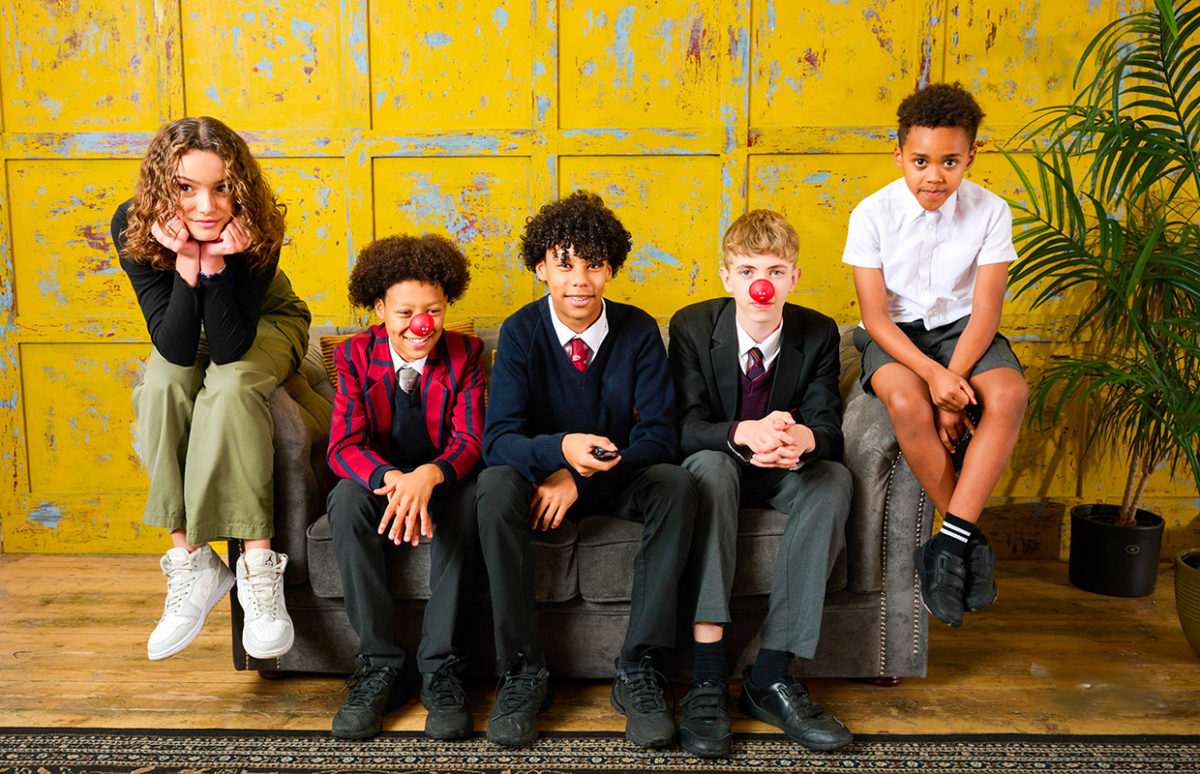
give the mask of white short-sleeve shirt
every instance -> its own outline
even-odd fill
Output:
[[[888,314],[895,323],[923,320],[927,330],[954,322],[970,314],[977,268],[984,264],[1007,263],[1018,259],[1012,241],[1012,215],[1005,200],[966,179],[937,211],[925,211],[901,177],[863,200],[850,216],[843,262],[854,266],[882,269],[888,296]]]

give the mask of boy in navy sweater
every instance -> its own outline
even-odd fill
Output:
[[[549,288],[549,297],[528,304],[507,319],[501,331],[491,383],[484,436],[485,469],[479,478],[476,503],[482,548],[489,575],[498,659],[504,676],[487,728],[487,738],[498,744],[523,747],[537,739],[537,714],[551,702],[545,657],[539,640],[534,603],[531,530],[549,531],[570,520],[601,512],[643,523],[643,538],[635,562],[630,618],[612,691],[612,706],[627,717],[626,736],[639,746],[669,745],[675,737],[674,717],[663,696],[665,680],[655,664],[675,642],[678,583],[686,562],[697,501],[691,475],[672,463],[678,452],[672,382],[660,333],[653,318],[635,307],[602,299],[605,285],[626,259],[632,243],[628,232],[597,195],[579,192],[544,207],[528,224],[521,245],[526,264]]]

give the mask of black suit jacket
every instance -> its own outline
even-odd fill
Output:
[[[734,301],[729,297],[695,303],[678,311],[671,319],[669,330],[669,360],[676,388],[677,410],[681,425],[681,447],[685,456],[706,449],[730,451],[726,440],[738,410],[739,368]],[[788,411],[798,423],[811,427],[816,440],[816,448],[802,459],[841,460],[843,449],[839,379],[839,332],[833,319],[805,307],[785,303],[780,353],[776,361],[767,411]]]

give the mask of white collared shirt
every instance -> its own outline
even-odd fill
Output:
[[[393,364],[393,371],[397,373],[402,367],[407,366],[412,368],[417,371],[418,376],[422,375],[424,366],[427,360],[427,356],[419,359],[413,362],[409,362],[405,360],[396,352],[394,347],[389,343],[389,351],[391,355]]]
[[[882,269],[888,294],[888,314],[895,323],[923,320],[927,330],[954,322],[970,314],[978,266],[1015,261],[1018,257],[1012,243],[1012,215],[1005,200],[966,179],[937,211],[925,211],[901,177],[860,202],[850,216],[843,262],[854,266]]]
[[[747,374],[750,362],[749,351],[756,346],[762,354],[764,370],[769,370],[779,354],[781,348],[782,328],[782,320],[778,327],[761,342],[755,342],[751,337],[742,327],[735,317],[735,325],[738,341],[738,360],[743,374]]]
[[[583,332],[578,334],[574,332],[559,320],[550,297],[546,295],[546,301],[550,306],[550,317],[555,333],[560,345],[569,357],[570,353],[569,342],[575,338],[580,338],[589,348],[588,361],[585,365],[589,364],[607,335],[609,328],[606,315],[606,303],[602,298],[602,311],[597,320]]]

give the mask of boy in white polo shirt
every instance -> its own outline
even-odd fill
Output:
[[[961,624],[964,611],[979,610],[995,601],[994,554],[976,523],[1015,445],[1029,394],[1021,366],[998,328],[1006,288],[1008,263],[1017,258],[1011,239],[1011,214],[1004,200],[962,177],[975,161],[974,141],[983,114],[973,97],[957,84],[934,84],[916,92],[901,102],[895,163],[904,176],[868,197],[852,212],[843,260],[852,266],[863,324],[855,333],[855,344],[862,353],[864,389],[878,396],[887,409],[906,461],[944,519],[941,531],[917,550],[916,563],[924,604],[931,614],[954,628]],[[973,437],[956,475],[952,454],[967,436]]]

